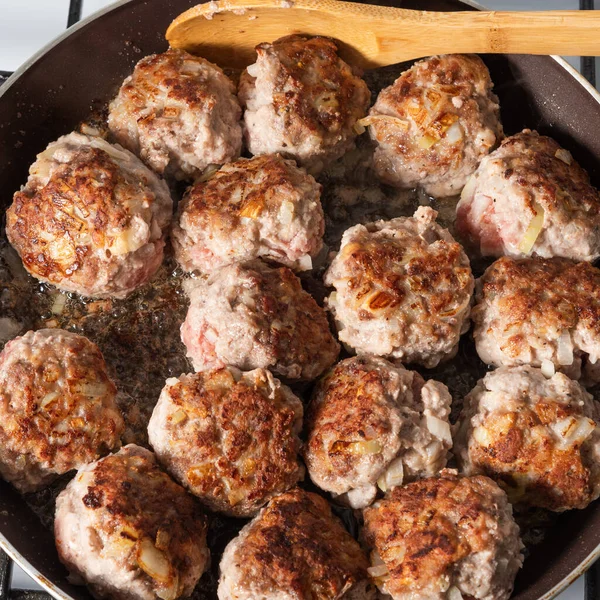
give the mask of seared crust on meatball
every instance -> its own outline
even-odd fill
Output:
[[[364,538],[373,551],[371,555],[373,566],[370,571],[380,590],[396,600],[411,600],[424,597],[430,600],[450,600],[457,597],[456,589],[464,597],[480,600],[507,600],[511,593],[515,576],[523,561],[518,525],[513,520],[511,507],[504,492],[490,479],[482,476],[460,477],[450,470],[444,470],[440,477],[422,480],[391,490],[384,499],[364,511]]]
[[[129,152],[100,138],[71,133],[50,144],[31,167],[28,182],[14,197],[13,203],[7,212],[7,237],[20,256],[30,274],[61,289],[92,297],[124,297],[151,278],[162,262],[165,230],[171,220],[172,202],[167,185]]]
[[[419,374],[375,357],[355,357],[339,362],[317,385],[307,415],[308,438],[304,454],[310,477],[319,487],[332,493],[355,508],[363,508],[374,500],[378,487],[385,492],[389,488],[417,478],[435,475],[446,465],[448,450],[453,445],[448,420],[452,399],[445,385],[432,380],[425,382]]]
[[[520,133],[504,140],[499,148],[484,159],[463,190],[457,209],[457,230],[482,256],[501,256],[524,257],[534,254],[546,258],[555,256],[590,261],[600,257],[600,193],[590,184],[588,174],[573,159],[569,152],[552,139],[527,129]]]
[[[0,355],[0,475],[22,492],[35,491],[48,485],[60,475],[94,460],[120,445],[120,437],[124,428],[123,420],[115,402],[116,390],[114,383],[110,380],[102,354],[96,345],[82,336],[62,330],[44,329],[35,332],[31,331],[7,343]]]
[[[82,468],[56,500],[55,537],[60,559],[74,576],[86,582],[95,597],[122,600],[171,600],[190,595],[209,562],[209,552],[206,543],[206,520],[191,496],[160,470],[153,454],[140,446],[127,445],[117,453]]]
[[[503,138],[503,130],[499,118],[498,98],[492,92],[493,85],[487,68],[478,56],[472,55],[442,55],[418,62],[400,76],[393,84],[380,93],[366,120],[370,135],[377,145],[374,157],[374,166],[377,174],[385,182],[401,188],[421,187],[432,196],[443,197],[459,193],[482,159]]]
[[[466,397],[460,422],[456,427],[456,441],[455,452],[466,474],[484,474],[496,480],[506,491],[512,504],[543,507],[555,511],[583,508],[600,496],[600,428],[596,426],[600,419],[600,408],[591,395],[579,384],[559,372],[547,379],[540,370],[527,366],[517,367],[502,367],[486,375]]]
[[[169,379],[159,398],[148,427],[149,440],[159,459],[173,477],[212,510],[239,517],[253,516],[271,497],[292,487],[303,477],[304,469],[298,458],[301,442],[298,435],[302,427],[303,406],[300,400],[266,370],[260,368],[245,374],[231,367]]]
[[[235,86],[219,67],[202,58],[172,47],[167,52],[146,57],[137,64],[132,74],[123,83],[116,98],[110,103],[108,121],[110,130],[118,142],[136,154],[156,172],[182,179],[194,177],[211,164],[222,164],[238,158],[241,150],[241,109],[235,93]]]
[[[274,498],[240,533],[225,549],[220,566],[221,575],[218,590],[218,600],[311,600],[315,598],[330,600],[345,598],[370,600],[374,598],[374,590],[368,589],[367,574],[368,561],[361,548],[332,513],[328,503],[318,495],[296,488]]]
[[[324,217],[320,199],[321,186],[302,169],[298,168],[293,161],[284,159],[278,154],[240,160],[225,166],[206,181],[200,180],[188,190],[179,207],[172,235],[176,258],[184,270],[209,272],[223,265],[264,257],[298,270],[306,270],[312,267],[311,257],[315,257],[321,249],[324,230]]]
[[[354,74],[351,69],[337,54],[337,47],[333,40],[321,37],[309,38],[294,35],[257,46],[257,62],[247,68],[241,76],[238,96],[244,108],[244,134],[247,147],[252,154],[281,153],[293,158],[312,172],[316,172],[354,147],[356,121],[365,115],[370,101],[370,92],[365,82]]]
[[[474,282],[468,258],[447,230],[435,223],[436,211],[427,207],[420,207],[413,217],[353,226],[344,233],[340,250],[325,275],[324,283],[335,287],[335,292],[328,297],[327,306],[335,317],[341,341],[360,352],[395,358],[408,363],[417,363],[429,368],[456,354],[460,335],[466,331]]]
[[[586,360],[584,376],[593,381],[600,381],[600,370],[597,364],[600,357],[600,271],[586,262],[576,263],[562,258],[548,259],[537,258],[517,259],[503,257],[491,265],[478,282],[477,303],[472,312],[477,353],[484,362],[498,366],[516,366],[526,364],[539,367],[546,361],[576,380],[582,375],[582,361]]]
[[[325,312],[308,293],[303,290],[299,279],[286,267],[272,268],[259,261],[252,261],[247,263],[230,265],[220,269],[190,291],[190,307],[181,329],[181,335],[196,372],[231,365],[243,370],[266,368],[289,380],[312,380],[320,375],[335,362],[339,352],[339,346],[331,333]]]

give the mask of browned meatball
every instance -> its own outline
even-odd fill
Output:
[[[330,331],[326,315],[311,296],[303,290],[299,279],[287,268],[272,268],[259,261],[225,266],[212,274],[207,281],[199,283],[190,293],[190,307],[181,329],[181,335],[196,372],[230,365],[243,370],[267,368],[289,380],[311,380],[316,378],[335,362],[339,351],[339,346]]]
[[[388,594],[395,600],[413,600],[417,598],[432,600],[452,600],[461,597],[483,600],[507,600],[511,594],[515,576],[522,563],[521,544],[518,527],[512,518],[512,510],[505,493],[490,479],[482,476],[460,477],[452,471],[444,470],[440,477],[422,480],[391,490],[384,499],[364,511],[364,537],[372,549],[371,558],[373,565],[369,571],[382,593]]]
[[[316,386],[307,416],[308,436],[304,454],[310,477],[319,487],[330,492],[354,508],[363,508],[374,500],[378,487],[383,491],[416,478],[435,475],[445,466],[452,439],[448,420],[452,398],[445,385],[433,380],[425,382],[419,374],[394,365],[381,358],[361,356],[340,361]]]
[[[209,552],[206,543],[206,520],[191,496],[160,470],[152,453],[138,446],[127,445],[117,453],[82,468],[57,499],[54,528],[57,549],[61,560],[77,580],[86,582],[95,597],[119,600],[174,600],[182,596],[189,596],[208,564]]]
[[[137,64],[132,75],[124,81],[117,96],[110,104],[108,122],[110,130],[118,142],[141,157],[154,171],[181,179],[197,176],[210,164],[222,164],[236,159],[240,155],[242,136],[240,121],[241,109],[235,94],[235,86],[219,67],[202,58],[177,49],[170,49],[166,52],[145,57]]]
[[[31,167],[28,182],[14,197],[13,203],[7,212],[7,237],[22,259],[26,269],[36,278],[53,284],[61,289],[92,297],[124,297],[151,278],[162,263],[165,231],[171,220],[172,202],[167,185],[131,153],[100,138],[71,133],[50,144]]]
[[[360,547],[344,528],[341,522],[333,515],[327,502],[319,496],[296,488],[273,499],[240,533],[225,549],[220,565],[219,600],[312,600],[374,600],[375,590],[369,586],[367,574],[368,561]]]
[[[312,172],[316,172],[354,147],[356,121],[364,116],[370,101],[370,93],[365,82],[354,74],[349,66],[338,57],[335,41],[321,37],[308,38],[294,35],[282,38],[272,43],[264,43],[257,46],[257,62],[247,68],[242,75],[239,88],[239,97],[244,108],[244,135],[248,149],[253,154],[266,154],[278,152],[291,157]]]
[[[552,139],[527,129],[520,133],[504,140],[499,148],[484,159],[463,190],[457,209],[457,232],[484,256],[502,256],[525,257],[534,254],[546,258],[557,256],[579,260],[593,260],[600,256],[600,193],[590,184],[588,174],[575,162],[569,152]]]
[[[159,459],[176,480],[187,488],[212,510],[239,517],[252,516],[273,496],[290,488],[303,477],[304,469],[298,458],[301,442],[298,435],[302,427],[303,406],[300,400],[265,369],[257,369],[245,374],[232,367],[169,379],[159,398],[148,427],[149,440]]]
[[[324,230],[324,217],[320,199],[321,186],[302,169],[298,168],[293,161],[284,159],[278,155],[264,155],[249,160],[243,159],[225,166],[207,180],[200,180],[188,190],[179,206],[172,236],[177,261],[187,271],[198,270],[208,273],[221,266],[262,257],[299,270],[312,269],[312,259],[321,249]]]
[[[539,258],[515,259],[503,257],[489,267],[478,282],[477,303],[472,312],[477,352],[484,362],[498,366],[514,366],[528,364],[533,366],[559,370],[577,380],[582,374],[582,365],[587,379],[595,382],[600,380],[600,271],[586,262],[576,263],[566,259],[543,259]]]
[[[459,193],[480,162],[501,139],[503,132],[499,119],[498,99],[492,92],[492,84],[488,70],[479,57],[472,55],[442,55],[418,62],[400,76],[394,84],[380,93],[366,120],[371,137],[377,144],[374,157],[374,166],[379,177],[385,182],[401,188],[422,187],[429,195],[443,197]]]
[[[31,331],[7,343],[0,355],[0,474],[20,491],[28,492],[40,489],[49,484],[60,475],[94,460],[120,445],[120,437],[124,428],[123,420],[115,402],[116,390],[114,383],[110,380],[102,354],[96,345],[82,336],[62,330],[43,329],[35,332]]]
[[[420,207],[413,217],[395,219],[351,227],[343,235],[340,250],[324,277],[325,284],[335,286],[335,292],[328,297],[327,305],[336,319],[340,340],[360,353],[373,354],[431,367],[456,353],[460,336],[469,326],[470,303],[474,285],[469,261],[462,248],[449,233],[435,222],[437,212],[428,207]]]
[[[600,407],[593,398],[577,383],[559,372],[548,378],[538,369],[523,365],[522,367],[502,367],[486,375],[466,397],[460,423],[456,426],[455,452],[466,474],[484,474],[496,480],[507,492],[512,503],[546,508],[556,511],[585,507],[600,496],[600,421]]]

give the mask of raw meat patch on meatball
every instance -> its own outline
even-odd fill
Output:
[[[486,375],[466,397],[460,422],[456,427],[456,443],[455,452],[464,472],[469,475],[484,474],[496,480],[506,491],[512,504],[541,507],[556,511],[585,507],[600,496],[600,426],[600,408],[591,395],[579,384],[561,373],[557,373],[548,378],[538,369],[523,365],[522,367],[502,367]]]
[[[272,43],[264,43],[257,46],[257,61],[241,75],[238,97],[244,107],[244,135],[248,149],[253,155],[279,152],[292,158],[315,173],[354,147],[356,121],[365,115],[370,101],[370,92],[362,79],[353,74],[352,70],[337,54],[337,47],[333,40],[321,37],[308,38],[294,35],[282,38]]]
[[[334,286],[336,291],[328,297],[327,306],[334,316],[338,326],[340,341],[359,352],[394,358],[409,363],[417,363],[429,368],[456,354],[460,335],[466,331],[474,282],[468,258],[447,230],[434,223],[437,213],[429,207],[420,207],[413,217],[353,226],[344,233],[340,250],[325,275],[325,285]]]
[[[120,445],[120,436],[124,430],[123,420],[115,402],[116,387],[109,377],[103,357],[96,345],[83,336],[57,329],[43,329],[35,332],[31,331],[7,343],[0,355],[0,475],[23,493],[38,490],[53,482],[58,476],[92,461]]]
[[[243,374],[232,367],[169,379],[159,398],[148,427],[149,440],[159,460],[176,480],[194,494],[212,510],[239,517],[253,516],[271,497],[292,487],[303,477],[304,469],[298,458],[301,442],[298,436],[302,427],[303,406],[300,400],[265,369],[257,369]]]
[[[219,600],[311,600],[375,600],[375,588],[369,585],[367,573],[368,561],[361,548],[332,513],[328,503],[318,495],[296,488],[273,499],[226,547],[220,565]]]
[[[110,104],[108,122],[110,130],[118,142],[136,154],[156,172],[182,179],[195,177],[211,164],[222,164],[236,159],[240,154],[242,137],[240,120],[241,109],[235,93],[235,86],[219,67],[202,58],[177,49],[170,49],[166,52],[146,57],[137,64],[132,75],[124,81],[117,96]]]
[[[487,68],[478,56],[472,55],[442,55],[418,62],[400,76],[392,85],[381,92],[364,123],[369,125],[369,134],[376,144],[374,163],[376,174],[386,183],[402,188],[420,187],[431,196],[444,197],[459,193],[484,156],[488,154],[504,135],[499,118],[498,98],[492,92],[493,85]]]
[[[56,544],[60,559],[76,579],[86,582],[95,597],[118,600],[174,600],[182,596],[189,596],[208,565],[209,553],[206,543],[206,520],[192,497],[159,468],[154,455],[150,451],[135,445],[127,445],[117,453],[82,468],[57,499],[54,528]]]
[[[520,133],[504,140],[499,148],[484,159],[463,190],[457,209],[457,229],[460,235],[483,256],[500,256],[525,257],[534,254],[547,258],[556,256],[580,260],[594,260],[600,256],[600,193],[590,184],[588,174],[575,162],[569,152],[552,139],[527,129]]]
[[[515,577],[523,561],[519,529],[512,516],[512,509],[505,494],[492,480],[482,476],[459,477],[453,471],[445,470],[440,477],[422,480],[391,490],[384,499],[364,511],[364,538],[372,549],[370,572],[381,592],[396,600],[413,600],[418,597],[433,600],[453,600],[460,597],[481,600],[508,600],[511,594]]]
[[[223,265],[264,257],[298,270],[306,270],[312,268],[312,258],[320,252],[324,230],[324,217],[320,199],[321,186],[302,169],[298,168],[293,161],[284,159],[278,154],[260,156],[249,160],[243,159],[224,166],[209,179],[199,181],[187,191],[179,208],[172,235],[176,258],[185,271],[197,270],[208,273]]]
[[[381,358],[361,356],[340,361],[317,385],[307,415],[307,428],[308,436],[304,454],[310,476],[314,483],[354,508],[363,508],[375,499],[378,487],[383,491],[408,481],[437,474],[446,465],[448,450],[453,445],[448,420],[452,398],[444,384],[432,380],[425,382],[419,374],[394,365]]]
[[[537,258],[515,259],[504,257],[492,264],[478,281],[476,298],[477,302],[473,309],[474,337],[478,354],[485,363],[497,366],[515,366],[527,364],[537,367],[551,366],[578,380],[583,374],[588,381],[600,382],[600,271],[586,262],[576,263],[562,258],[548,259]]]
[[[28,182],[14,197],[13,203],[7,212],[7,237],[20,256],[28,272],[39,280],[51,283],[60,289],[91,297],[123,297],[148,281],[162,264],[165,231],[171,220],[172,202],[167,185],[131,153],[100,138],[71,133],[50,144],[31,167]]]
[[[259,261],[253,261],[243,264],[235,264],[221,268],[191,290],[189,310],[181,329],[181,335],[196,372],[228,365],[244,370],[266,368],[289,380],[312,380],[320,375],[335,362],[339,352],[339,346],[331,333],[325,312],[308,293],[303,290],[299,279],[286,267],[272,268]]]

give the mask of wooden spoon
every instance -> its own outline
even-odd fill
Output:
[[[449,53],[514,53],[580,55],[600,55],[600,11],[484,12],[480,11],[448,12],[418,11],[332,0],[223,0],[199,5],[181,14],[168,28],[166,36],[171,46],[184,49],[226,67],[242,68],[255,61],[255,46],[262,42],[270,42],[289,34],[323,35],[339,40],[340,54],[345,60],[361,68],[374,68],[436,54]]]

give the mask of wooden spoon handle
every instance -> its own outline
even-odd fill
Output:
[[[439,13],[420,12],[417,25],[424,36],[422,51],[426,50],[425,54],[459,52],[531,54],[592,55],[600,55],[600,11],[480,12]],[[380,38],[385,40],[386,32],[377,32]],[[394,30],[391,23],[390,30]]]

